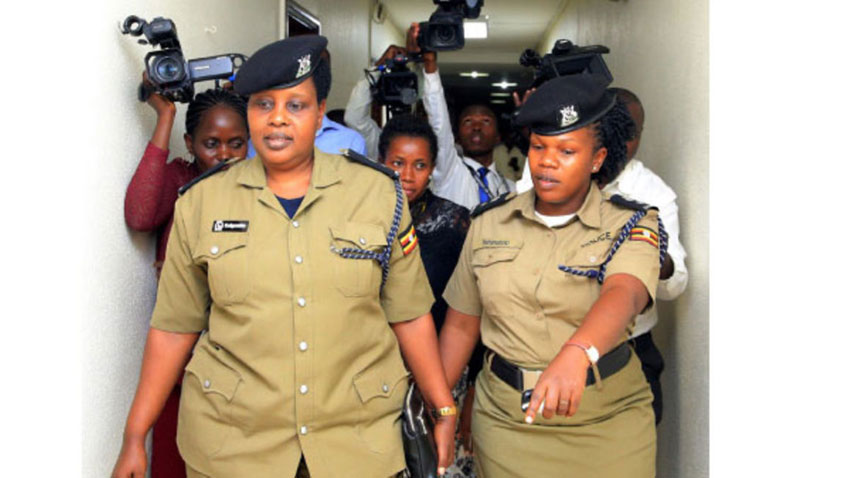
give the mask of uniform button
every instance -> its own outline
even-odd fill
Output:
[[[359,240],[359,241],[361,245],[365,245],[366,243],[366,239],[362,237]]]
[[[308,347],[308,344],[305,342],[303,341],[299,343],[299,349],[302,351],[306,351]]]
[[[210,380],[205,380],[203,386],[204,384],[204,388],[210,388],[211,384]]]
[[[211,247],[210,252],[210,253],[214,255],[218,253],[219,251],[219,247],[214,245],[214,246]]]
[[[302,435],[306,435],[308,431],[307,427],[305,426],[301,426],[300,428],[300,432]]]
[[[385,383],[382,387],[383,392],[385,392],[385,393],[389,391],[389,386],[386,384]]]
[[[588,260],[592,263],[596,262],[597,258],[596,256],[590,256]]]
[[[302,394],[306,394],[308,391],[308,386],[306,385],[301,385],[299,389],[300,393]]]
[[[306,305],[306,301],[303,297],[299,297],[297,300],[298,305],[302,307],[305,307]]]
[[[299,221],[295,220],[297,221],[293,221],[292,224],[293,227],[298,228],[300,225]]]
[[[294,259],[297,264],[301,264],[303,261],[303,260],[302,256],[298,255],[300,256],[296,256],[295,259]]]

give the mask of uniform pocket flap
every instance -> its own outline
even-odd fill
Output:
[[[565,265],[574,268],[597,268],[601,266],[607,258],[611,247],[606,247],[604,248],[596,248],[589,250],[579,250],[565,261]]]
[[[205,257],[209,259],[216,259],[224,256],[228,253],[246,246],[248,238],[247,234],[225,234],[221,233],[202,238],[193,254],[194,259]]]
[[[375,224],[351,222],[342,225],[329,227],[337,247],[373,248],[387,245],[387,232],[380,226]]]
[[[194,354],[185,369],[187,373],[193,375],[197,378],[204,393],[216,393],[222,395],[227,401],[231,401],[242,378],[238,373],[206,353],[201,352]]]
[[[515,259],[521,249],[518,247],[484,247],[473,251],[472,266],[483,267],[500,262],[511,261]]]
[[[409,373],[400,362],[393,361],[393,363],[386,365],[382,364],[373,366],[365,370],[356,376],[353,381],[356,390],[362,402],[365,403],[371,399],[379,396],[385,398],[391,396],[396,386],[408,377]]]

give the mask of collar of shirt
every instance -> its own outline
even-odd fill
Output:
[[[338,123],[333,121],[327,117],[328,116],[324,114],[321,127],[316,131],[316,138],[320,135],[326,130],[338,130],[342,128],[342,125]]]
[[[582,223],[589,227],[596,229],[601,228],[601,205],[603,198],[602,194],[595,182],[591,181],[590,189],[586,196],[582,205],[575,214]],[[545,224],[535,213],[536,194],[533,188],[519,195],[509,203],[509,207],[527,219],[537,222],[541,224]],[[509,214],[507,217],[513,216],[513,214]]]
[[[465,164],[471,167],[476,173],[483,165],[475,160],[464,155],[462,158]],[[496,168],[496,163],[494,159],[487,168],[490,173],[499,174]],[[488,183],[491,177],[488,173]]]
[[[314,147],[314,159],[310,185],[304,197],[300,211],[304,211],[309,205],[322,195],[322,190],[341,181],[341,176],[338,170],[338,162],[331,156]],[[248,159],[249,163],[247,167],[242,170],[238,179],[238,183],[250,188],[263,189],[260,195],[259,200],[269,206],[278,209],[283,210],[273,192],[267,187],[267,179],[264,165],[260,159],[257,157],[252,159]]]

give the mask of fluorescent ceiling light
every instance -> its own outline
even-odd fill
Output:
[[[516,87],[518,83],[512,83],[505,80],[501,81],[503,82],[497,83],[493,83],[492,86],[497,87],[499,87],[503,89],[506,89],[510,87]]]
[[[491,92],[490,95],[494,97],[510,97],[511,95],[510,93],[502,92]]]
[[[487,22],[483,21],[464,21],[464,35],[465,39],[484,39],[488,38],[488,27]]]
[[[488,77],[489,73],[484,72],[472,71],[470,72],[464,72],[460,73],[460,76],[463,77],[477,78],[482,77]]]
[[[506,100],[502,99],[491,99],[490,103],[493,104],[505,104],[507,103]]]

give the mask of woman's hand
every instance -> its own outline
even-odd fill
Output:
[[[456,415],[438,417],[434,429],[434,434],[438,457],[438,475],[444,475],[446,468],[450,466],[454,461],[456,419]]]
[[[147,459],[144,444],[144,437],[124,438],[120,454],[113,470],[111,478],[145,478]]]
[[[588,367],[590,363],[584,351],[577,347],[564,347],[561,351],[543,372],[534,389],[526,414],[525,423],[533,423],[542,402],[543,404],[543,418],[551,419],[555,414],[570,417],[576,413],[585,387]]]
[[[157,93],[151,93],[146,101],[157,113],[158,117],[169,116],[173,118],[176,114],[176,105],[169,99]],[[144,85],[152,89],[154,88],[148,77],[146,72],[143,72],[143,76],[142,80]]]

